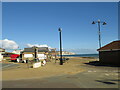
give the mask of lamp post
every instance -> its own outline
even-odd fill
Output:
[[[35,46],[35,60],[37,57],[37,48]]]
[[[60,41],[60,65],[63,65],[62,56],[62,39],[61,35],[62,33],[62,29],[60,28],[57,30],[59,31]]]
[[[34,51],[35,55],[34,59],[35,57],[35,61],[37,61],[37,57],[38,51],[38,47],[34,46]]]
[[[106,25],[106,22],[100,21],[98,18],[98,21],[93,21],[92,24],[94,24],[98,23],[98,29],[99,41],[99,48],[101,48],[101,36],[100,27],[100,23],[102,23],[102,25]]]

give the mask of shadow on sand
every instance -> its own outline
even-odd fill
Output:
[[[84,63],[88,65],[98,66],[102,66],[113,67],[120,67],[120,65],[118,63],[117,65],[111,64],[102,63],[98,61],[91,61],[88,63]]]

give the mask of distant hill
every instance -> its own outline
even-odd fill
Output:
[[[66,51],[62,51],[62,55],[74,55],[76,53]],[[56,51],[57,54],[60,55],[60,51]]]

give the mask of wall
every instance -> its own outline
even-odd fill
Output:
[[[99,51],[99,58],[101,63],[104,63],[116,65],[117,64],[118,66],[119,62],[118,62],[120,59],[120,55],[119,57],[120,53],[120,50],[116,51]]]
[[[35,59],[34,58],[34,54],[33,52],[26,52],[22,53],[22,60],[25,60],[28,58],[24,57],[25,54],[32,54],[33,56],[33,57],[29,57],[28,59],[31,60]]]
[[[26,60],[28,58],[29,60],[33,60],[35,56],[34,56],[35,55],[34,52],[25,52],[23,53],[22,54],[22,60]],[[33,56],[33,57],[26,57],[24,56],[27,55],[28,54],[34,55]],[[45,52],[38,52],[38,54],[44,54],[45,56]],[[28,56],[29,56],[30,55],[28,55]]]

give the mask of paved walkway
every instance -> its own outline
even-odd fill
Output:
[[[39,79],[28,79],[9,81],[3,81],[3,87],[6,87],[11,88],[9,87],[16,88],[27,88],[25,87],[30,88],[118,88],[119,83],[118,83],[120,80],[118,80],[118,72],[117,68],[103,67],[101,67],[97,68],[97,69],[91,66],[87,66],[89,67],[89,69],[83,72],[73,75],[68,74],[68,75],[57,76],[41,79],[37,78]],[[82,68],[86,68],[88,67],[84,67]]]
[[[80,65],[77,60],[75,66],[76,67],[82,69],[84,69],[84,71],[77,73],[67,73],[64,75],[57,75],[49,77],[43,78],[35,77],[37,78],[31,78],[16,80],[4,80],[2,84],[3,84],[3,88],[118,88],[120,79],[118,77],[119,72],[120,74],[118,67],[101,66],[97,66],[86,64],[85,65],[84,61],[80,61],[84,63],[80,63]],[[67,65],[69,64],[64,64]],[[58,68],[57,66],[56,68]],[[39,75],[41,75],[40,73]]]
[[[5,70],[5,69],[9,69],[13,67],[19,66],[19,64],[7,63],[0,63],[0,69]]]

